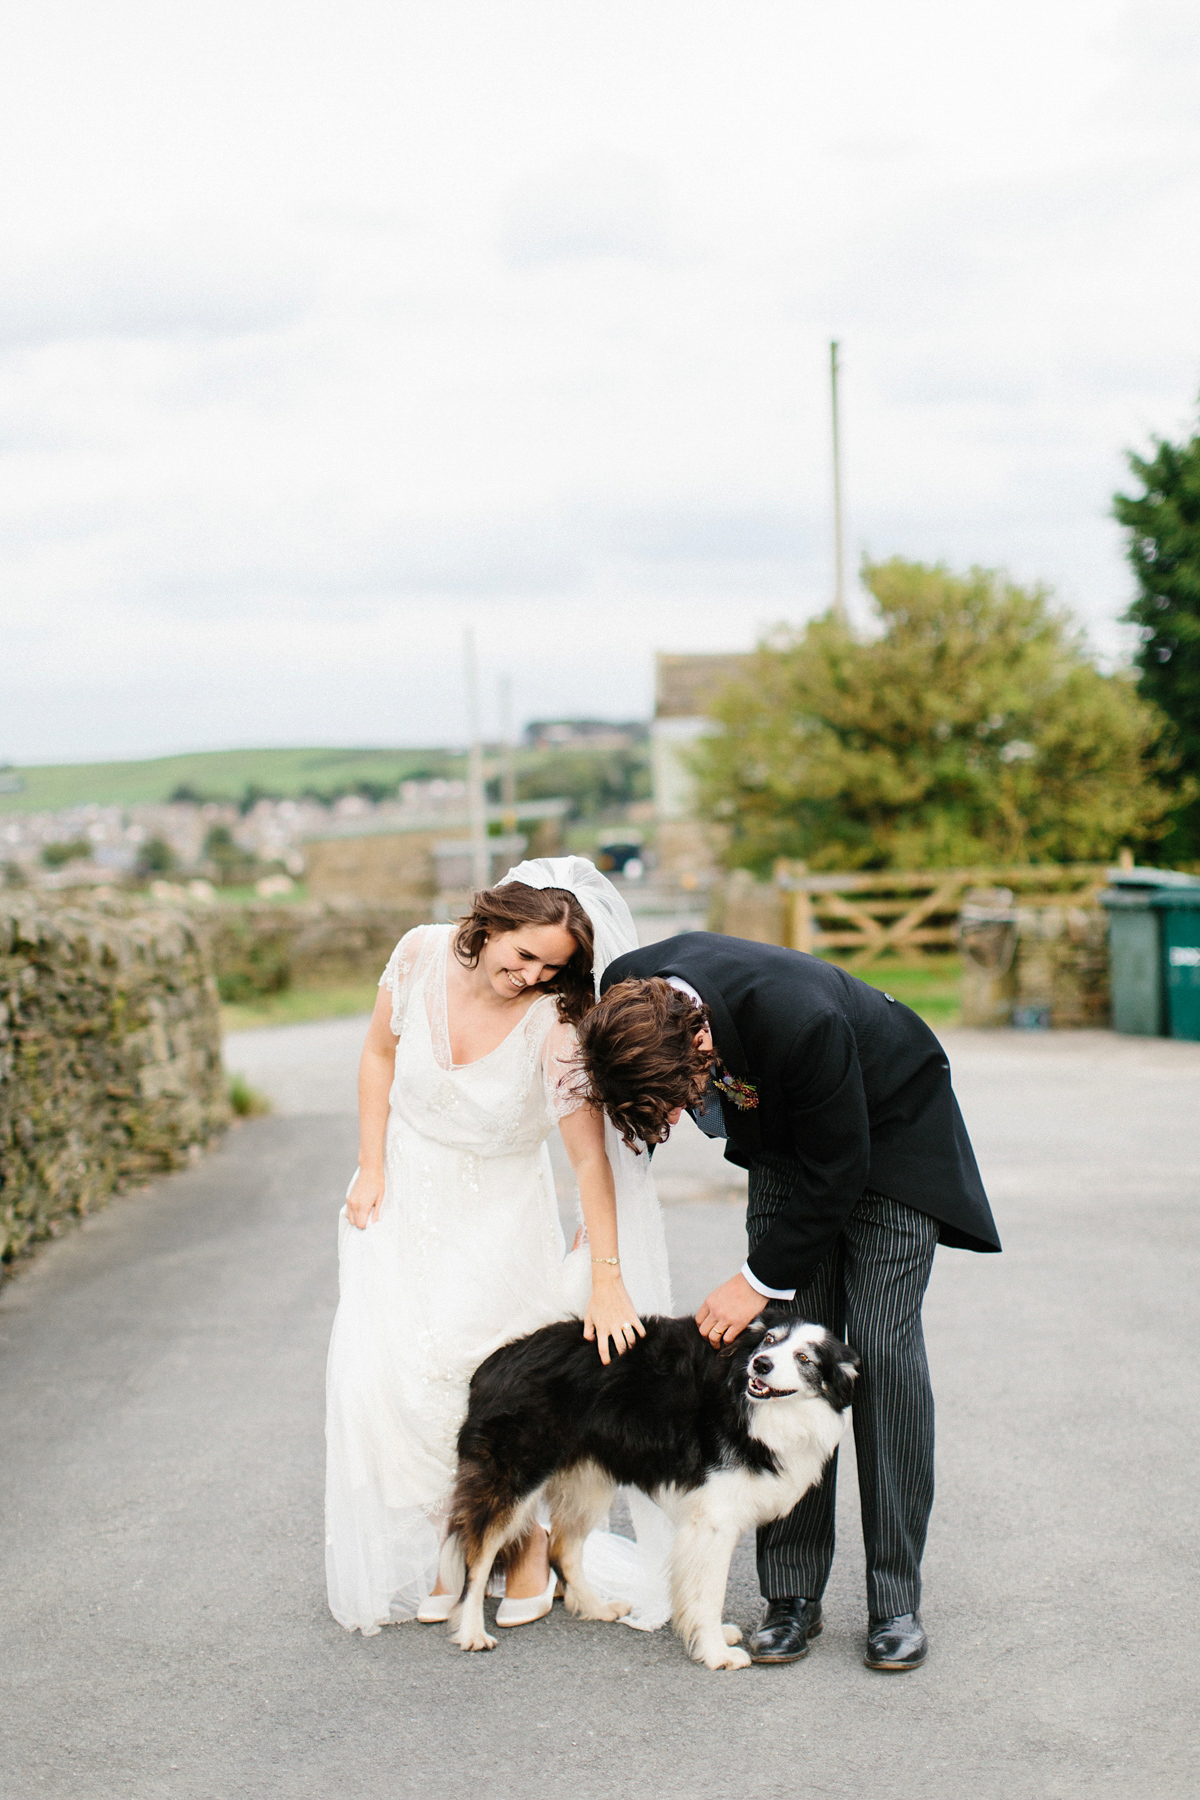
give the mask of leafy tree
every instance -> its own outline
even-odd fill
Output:
[[[524,800],[566,797],[572,802],[572,817],[589,818],[650,796],[649,751],[645,745],[599,749],[567,749],[535,752],[521,758],[517,773],[518,796]],[[499,783],[494,784],[493,798],[500,799]]]
[[[229,827],[223,824],[214,824],[206,835],[204,852],[209,871],[220,885],[231,885],[252,878],[256,861],[254,852],[238,846]]]
[[[73,840],[47,844],[42,851],[42,861],[45,866],[52,868],[61,868],[71,861],[91,859],[92,846],[86,839],[78,838]]]
[[[160,835],[150,838],[142,847],[137,859],[136,872],[145,877],[166,875],[176,867],[176,857],[170,845]]]
[[[1159,707],[1170,723],[1165,743],[1176,753],[1174,780],[1182,805],[1162,846],[1164,857],[1200,859],[1200,649],[1200,436],[1193,436],[1186,444],[1175,445],[1159,440],[1152,459],[1129,455],[1130,468],[1141,484],[1141,493],[1114,497],[1114,514],[1129,534],[1127,551],[1140,591],[1125,617],[1140,627],[1141,643],[1136,655],[1141,693]]]
[[[1081,637],[1041,589],[1024,589],[985,569],[957,575],[944,568],[895,560],[863,567],[878,616],[878,632],[859,639],[827,615],[797,634],[782,632],[760,647],[750,677],[726,689],[712,710],[722,728],[704,741],[694,758],[704,811],[733,825],[730,860],[765,873],[778,854],[805,858],[813,868],[906,868],[1106,858],[1125,842],[1144,847],[1166,829],[1173,798],[1162,783],[1161,717],[1124,676],[1103,676],[1089,660]]]

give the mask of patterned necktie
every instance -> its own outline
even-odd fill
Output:
[[[711,1138],[728,1138],[720,1099],[711,1078],[704,1093],[702,1106],[690,1109],[691,1115],[701,1131]]]

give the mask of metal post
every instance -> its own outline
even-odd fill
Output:
[[[839,408],[839,343],[835,340],[830,343],[831,406],[832,428],[834,568],[834,584],[833,609],[835,616],[844,627],[848,624],[844,592],[844,566]]]
[[[512,678],[506,675],[500,678],[499,691],[501,722],[501,802],[504,810],[503,819],[503,829],[507,835],[514,833],[517,825],[515,760],[512,718]]]
[[[478,686],[474,631],[470,626],[464,631],[464,665],[470,739],[468,758],[468,812],[470,828],[472,883],[475,890],[486,889],[490,884],[490,860],[488,852]]]

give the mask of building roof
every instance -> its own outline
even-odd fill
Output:
[[[656,658],[655,717],[659,719],[703,716],[707,714],[712,700],[721,689],[746,674],[753,660],[752,655],[733,653],[699,654],[657,653]]]

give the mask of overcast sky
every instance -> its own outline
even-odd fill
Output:
[[[464,735],[460,633],[476,625],[489,729],[500,675],[512,676],[517,716],[646,714],[653,651],[749,647],[763,627],[823,610],[831,595],[827,341],[843,342],[848,549],[992,565],[1053,585],[1112,658],[1130,585],[1108,508],[1126,448],[1191,430],[1200,378],[1200,15],[1191,0],[1009,0],[1003,8],[943,0],[611,0],[161,1],[42,0],[9,12],[0,64],[0,760],[68,760],[252,744],[442,742]]]

